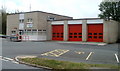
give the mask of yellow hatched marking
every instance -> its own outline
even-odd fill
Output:
[[[49,53],[51,54],[53,54],[53,56],[57,56],[58,55],[52,52],[54,51],[50,52],[47,54],[49,55]]]
[[[69,51],[70,50],[67,50],[62,53],[58,55],[58,57]]]
[[[44,53],[40,55],[49,56],[53,56],[58,57],[64,54],[70,50],[57,49],[46,53]]]

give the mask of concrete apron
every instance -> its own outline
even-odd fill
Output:
[[[107,43],[101,42],[74,42],[70,41],[72,42],[68,41],[52,41],[55,42],[60,43],[64,43],[77,44],[82,44],[95,45],[101,45],[102,46],[107,45]]]

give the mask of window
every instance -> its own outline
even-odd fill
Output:
[[[52,33],[55,34],[57,33]]]
[[[37,31],[37,29],[33,29],[32,31]]]
[[[32,35],[32,33],[31,29],[27,29],[26,32],[27,35]]]
[[[56,34],[59,35],[59,33]]]
[[[103,33],[99,33],[99,35],[103,35]]]
[[[37,33],[37,29],[32,29],[32,33],[33,35],[37,35],[38,31]]]
[[[77,36],[74,36],[74,38],[77,38]]]
[[[51,21],[55,20],[55,17],[52,17],[48,16],[47,20]]]
[[[16,33],[16,31],[11,31],[12,33]]]
[[[21,20],[18,21],[21,23]]]
[[[54,20],[56,18],[49,18],[50,20]]]
[[[82,38],[82,36],[79,36],[79,38]]]
[[[69,38],[72,38],[72,36],[69,36]]]
[[[20,19],[19,21],[20,23],[24,23],[24,19]]]
[[[92,38],[92,36],[87,37],[90,38]]]
[[[39,30],[37,31],[41,31],[43,30]]]
[[[94,36],[95,40],[97,37],[98,36]]]
[[[92,35],[92,33],[89,33],[89,35]]]
[[[27,34],[27,30],[25,28],[24,33],[26,36]]]
[[[71,32],[70,35],[73,35]]]
[[[63,38],[63,36],[60,37]]]
[[[31,31],[31,29],[26,30],[29,31]]]
[[[54,35],[53,37],[55,37]]]
[[[59,37],[58,35],[57,37]]]
[[[11,31],[11,35],[16,35],[16,31]]]
[[[24,21],[24,19],[22,19],[22,24]]]
[[[97,33],[94,33],[94,35],[97,35]]]
[[[100,36],[98,37],[101,39],[104,37]]]
[[[33,22],[32,18],[30,18],[29,17],[28,22]]]
[[[47,30],[42,30],[45,31]]]
[[[82,35],[82,33],[79,33],[79,35]]]
[[[77,33],[74,33],[74,35],[77,35]]]
[[[60,34],[63,35],[63,33]]]

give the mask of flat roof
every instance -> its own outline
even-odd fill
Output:
[[[22,14],[23,13],[23,14],[27,13],[31,13],[38,12],[49,14],[60,16],[71,18],[74,18],[72,17],[67,16],[63,15],[62,15],[51,13],[40,11],[31,11],[29,12],[24,12],[14,13],[9,14],[9,15]]]
[[[79,19],[66,19],[54,20],[52,21],[61,21],[68,20],[66,21],[73,20],[91,20],[102,19],[100,18],[81,18]]]

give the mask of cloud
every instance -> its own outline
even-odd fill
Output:
[[[32,11],[37,10],[48,12],[53,13],[64,15],[71,16],[75,18],[82,18],[89,17],[87,18],[92,17],[98,17],[96,16],[100,13],[98,9],[99,8],[98,6],[102,0],[5,0],[6,6],[9,11],[15,11],[17,8],[19,11],[23,11],[27,12],[25,11],[30,11],[30,3],[31,5],[31,9]]]

